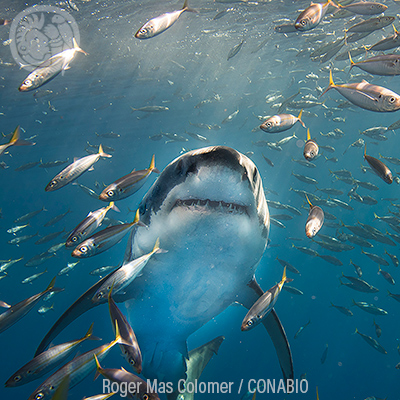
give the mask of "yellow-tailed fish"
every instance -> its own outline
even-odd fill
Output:
[[[355,14],[366,15],[374,15],[383,13],[388,7],[386,5],[376,2],[365,1],[361,1],[361,2],[354,3],[344,6],[340,5],[342,4],[338,4],[339,9],[347,10]]]
[[[349,58],[351,65],[349,73],[353,67],[358,67],[363,70],[373,75],[388,76],[400,75],[400,56],[393,54],[387,54],[375,56],[359,62],[354,62],[351,57],[349,52]]]
[[[127,263],[118,269],[107,278],[97,290],[92,298],[92,302],[95,303],[103,302],[108,296],[112,288],[115,295],[130,284],[142,270],[153,255],[159,253],[165,252],[166,251],[159,248],[159,240],[158,238],[153,249],[150,253],[146,254]]]
[[[61,72],[69,68],[69,64],[75,56],[76,52],[80,52],[86,54],[77,44],[75,38],[73,38],[73,47],[69,49],[63,51],[51,57],[38,66],[35,70],[31,72],[18,88],[19,91],[24,92],[30,91],[35,89],[43,85],[48,82],[54,78]]]
[[[117,324],[116,329],[116,339],[109,343],[82,354],[66,364],[54,373],[41,384],[30,396],[28,400],[44,400],[51,399],[57,389],[65,377],[65,376],[69,375],[70,379],[70,388],[75,386],[95,370],[96,366],[95,360],[93,356],[96,355],[99,360],[102,360],[116,343],[124,343],[119,334],[119,329]]]
[[[291,128],[296,122],[300,122],[303,127],[306,127],[304,123],[301,119],[303,110],[301,110],[297,118],[291,114],[278,114],[273,116],[269,118],[264,122],[260,125],[260,129],[266,132],[271,133],[275,133],[285,131]]]
[[[323,92],[321,96],[331,89],[335,89],[343,96],[352,103],[362,108],[377,112],[393,112],[400,109],[400,96],[396,93],[386,88],[371,84],[364,80],[360,83],[338,84],[334,84],[332,76],[332,69],[330,72],[330,78],[329,85],[325,91]]]
[[[119,345],[122,353],[124,357],[131,366],[140,374],[142,369],[142,357],[138,342],[134,332],[131,326],[112,298],[112,288],[109,293],[108,298],[109,309],[112,325],[114,328],[116,320],[120,330],[120,334],[122,338],[125,342],[130,343],[130,347],[124,344]]]
[[[161,173],[155,166],[155,155],[153,155],[151,161],[149,168],[147,169],[137,171],[133,170],[132,172],[118,179],[114,182],[105,188],[99,196],[99,199],[103,201],[115,201],[123,199],[128,197],[137,192],[144,184],[151,173],[152,172]]]
[[[123,368],[119,369],[102,368],[99,361],[95,353],[94,357],[96,364],[97,372],[96,370],[95,379],[100,375],[104,376],[105,378],[117,383],[121,384],[123,383],[128,385],[131,389],[128,397],[134,398],[138,400],[159,400],[158,394],[150,389],[150,385],[145,381],[139,377],[127,371]]]
[[[368,155],[366,153],[366,146],[365,144],[364,158],[368,163],[375,173],[383,180],[387,183],[390,184],[393,182],[393,178],[392,174],[390,170],[383,162],[376,158]]]
[[[184,4],[182,9],[167,13],[161,15],[152,19],[147,22],[136,32],[135,37],[139,39],[146,39],[151,38],[163,32],[174,24],[183,12],[187,11],[190,12],[198,12],[188,7],[188,0],[185,0]]]
[[[319,149],[318,145],[315,140],[311,139],[310,132],[308,128],[307,133],[307,140],[304,147],[303,153],[304,157],[307,161],[311,161],[313,159],[318,155]]]
[[[53,290],[55,282],[56,277],[54,277],[47,288],[44,291],[30,297],[12,306],[0,315],[0,332],[4,331],[14,324],[25,315],[41,300],[44,295]]]
[[[5,386],[8,387],[14,387],[23,385],[41,377],[66,360],[77,347],[85,340],[90,339],[94,340],[99,339],[92,336],[93,328],[93,323],[92,323],[86,335],[79,339],[54,346],[33,358],[32,360],[27,363],[16,372],[6,381]]]
[[[269,313],[273,308],[276,302],[284,284],[286,281],[286,267],[284,267],[283,275],[281,281],[265,292],[254,304],[250,309],[244,318],[241,325],[241,331],[247,331],[253,328],[261,322]]]
[[[302,12],[300,14],[296,20],[294,25],[297,30],[302,31],[306,31],[315,28],[321,21],[325,15],[328,9],[329,5],[331,5],[338,8],[338,6],[331,0],[329,0],[325,3],[313,3]]]
[[[119,212],[119,209],[115,206],[114,202],[110,202],[107,207],[103,207],[95,211],[89,213],[86,218],[83,219],[71,233],[66,241],[65,246],[68,247],[75,245],[81,242],[85,239],[100,226],[107,213],[110,209]]]
[[[309,200],[307,194],[306,196],[307,200],[310,206],[309,214],[306,222],[305,231],[308,238],[312,238],[316,235],[323,225],[324,221],[324,213],[322,209],[318,206],[314,206]]]
[[[121,241],[124,236],[136,225],[144,226],[139,220],[139,212],[137,211],[134,219],[131,223],[121,224],[110,226],[96,233],[84,241],[73,250],[72,255],[73,257],[82,258],[90,257],[101,253],[107,250]]]
[[[91,169],[96,162],[102,157],[110,158],[112,156],[108,154],[104,153],[102,146],[100,144],[98,153],[83,157],[75,161],[63,170],[51,180],[49,184],[46,186],[45,191],[54,191],[61,188],[65,186],[69,183],[76,179],[86,171]]]

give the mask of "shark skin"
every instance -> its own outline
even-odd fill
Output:
[[[147,378],[176,384],[179,379],[186,379],[188,353],[186,341],[189,336],[234,303],[240,303],[249,309],[263,292],[257,283],[254,275],[267,244],[269,229],[269,213],[259,172],[251,160],[231,147],[214,146],[185,153],[170,163],[164,170],[145,196],[139,207],[140,219],[147,227],[138,226],[132,231],[125,254],[124,264],[150,252],[159,237],[161,249],[166,251],[152,257],[140,275],[121,293],[114,293],[115,302],[124,302],[143,355],[143,375]],[[293,378],[293,366],[290,348],[283,328],[274,310],[262,321],[274,344],[285,380]],[[104,278],[78,299],[59,319],[40,344],[37,353],[42,352],[61,331],[80,315],[97,305],[90,300]]]

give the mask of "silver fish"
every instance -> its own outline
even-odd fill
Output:
[[[244,318],[241,325],[241,331],[247,331],[252,329],[261,322],[264,317],[271,311],[275,304],[281,291],[283,286],[286,281],[286,266],[284,269],[281,281],[265,292],[254,304],[250,309]]]
[[[69,68],[69,64],[75,56],[76,52],[80,52],[86,54],[77,44],[75,38],[73,38],[73,48],[68,49],[53,56],[48,59],[38,66],[35,70],[31,72],[18,88],[19,91],[24,92],[30,91],[35,89],[43,85],[53,79],[61,72]]]
[[[371,84],[364,80],[360,83],[338,84],[334,84],[332,77],[332,72],[330,72],[330,80],[328,88],[322,93],[322,95],[331,89],[336,89],[338,92],[352,103],[362,108],[377,112],[393,112],[400,109],[400,96],[394,92],[383,87]]]
[[[47,293],[53,290],[54,284],[56,278],[53,278],[48,287],[44,291],[30,297],[14,305],[1,314],[0,315],[0,332],[3,332],[14,324],[31,310]]]
[[[306,197],[310,207],[309,214],[306,222],[305,231],[308,238],[312,238],[316,235],[323,225],[324,221],[324,214],[322,209],[318,206],[314,206],[309,200],[307,194]]]
[[[91,169],[94,164],[102,157],[110,158],[112,156],[103,152],[102,146],[100,144],[98,153],[84,157],[75,161],[67,167],[52,179],[45,189],[46,192],[50,191],[54,191],[59,189],[65,186],[69,183],[76,179],[86,171]]]
[[[159,173],[161,172],[155,167],[155,155],[153,155],[148,169],[141,170],[137,171],[134,170],[130,173],[118,179],[114,182],[106,187],[99,196],[99,199],[103,201],[115,201],[127,198],[138,191],[144,184],[149,176],[152,172]]]
[[[139,39],[146,39],[151,38],[165,31],[175,23],[182,13],[186,11],[191,12],[198,12],[188,7],[188,0],[185,0],[184,4],[181,10],[174,11],[169,13],[166,13],[152,19],[147,22],[136,32],[135,37]]]
[[[303,154],[304,158],[308,161],[312,160],[318,155],[319,149],[318,145],[315,140],[311,139],[310,132],[308,128],[307,133],[307,140],[304,146]]]

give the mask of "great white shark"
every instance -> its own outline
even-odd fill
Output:
[[[246,156],[231,148],[223,146],[215,146],[187,152],[170,163],[163,171],[143,199],[139,206],[140,220],[147,226],[138,226],[132,231],[125,254],[124,263],[150,252],[158,238],[164,252],[153,255],[142,272],[122,293],[113,293],[115,302],[124,302],[143,355],[143,375],[147,378],[175,383],[186,376],[188,353],[186,341],[189,336],[234,303],[239,303],[249,309],[263,292],[255,280],[255,272],[267,245],[270,221],[268,208],[259,171],[253,162]],[[92,300],[94,294],[104,281],[112,276],[113,271],[88,290],[59,318],[38,347],[37,354],[43,351],[60,332],[80,315],[96,305]],[[263,322],[275,347],[284,378],[293,380],[293,366],[290,347],[283,328],[274,308]]]

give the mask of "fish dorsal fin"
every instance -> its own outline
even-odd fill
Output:
[[[307,130],[307,141],[311,139],[309,127]]]

